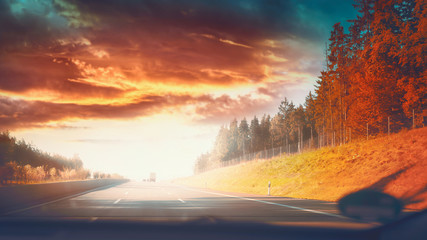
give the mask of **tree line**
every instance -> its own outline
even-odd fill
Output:
[[[351,21],[346,32],[340,22],[333,26],[325,53],[325,67],[315,84],[315,92],[307,94],[304,105],[296,106],[286,98],[280,104],[278,113],[274,116],[264,115],[260,120],[255,116],[249,123],[245,118],[239,122],[235,119],[227,126],[221,126],[211,152],[200,155],[196,161],[195,172],[220,166],[221,162],[228,161],[236,157],[266,149],[294,144],[303,144],[306,139],[311,143],[316,142],[318,147],[346,143],[352,139],[390,132],[396,132],[404,128],[425,126],[427,88],[426,83],[426,35],[427,3],[422,0],[355,0],[353,5],[359,14],[356,19]]]
[[[83,161],[76,155],[70,159],[57,154],[53,155],[42,151],[29,144],[23,140],[18,140],[14,137],[10,136],[9,132],[0,132],[0,184],[9,184],[30,183],[48,181],[50,181],[85,179],[91,176],[90,171],[83,168]],[[105,174],[101,175],[99,172],[97,176],[106,176]]]

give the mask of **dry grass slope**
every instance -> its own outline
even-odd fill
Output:
[[[321,149],[291,156],[286,156],[269,160],[260,160],[229,167],[214,170],[187,178],[177,180],[178,183],[197,187],[208,188],[226,191],[259,194],[266,194],[268,181],[271,181],[271,195],[334,201],[353,191],[365,188],[378,189],[395,196],[403,201],[408,208],[422,209],[427,207],[427,127],[419,129],[405,131],[395,134],[366,141],[355,142],[341,146]]]

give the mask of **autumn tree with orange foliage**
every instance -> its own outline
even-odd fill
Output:
[[[230,125],[221,127],[211,153],[202,154],[197,161],[195,169],[198,172],[218,166],[224,162],[248,153],[253,153],[268,148],[287,147],[291,144],[298,145],[298,149],[315,146],[320,147],[347,143],[352,139],[389,132],[389,122],[391,132],[397,132],[403,128],[422,127],[427,114],[426,101],[427,93],[426,54],[427,4],[425,0],[355,0],[354,7],[360,12],[356,19],[348,21],[351,23],[347,31],[339,22],[333,26],[326,51],[326,69],[321,72],[319,78],[316,82],[314,95],[310,92],[304,105],[296,106],[286,98],[281,102],[278,113],[274,116],[264,115],[260,123],[256,115],[250,123],[249,130],[246,119],[242,120],[239,130],[237,130],[237,121],[233,120]],[[243,136],[237,137],[240,132],[244,132]]]
[[[316,124],[319,132],[326,128],[325,136],[329,139],[338,133],[336,138],[341,142],[345,142],[349,131],[353,131],[353,136],[364,135],[368,126],[370,135],[387,132],[389,117],[392,124],[391,128],[396,131],[404,127],[411,127],[413,114],[418,116],[415,121],[418,126],[422,125],[422,116],[425,109],[426,85],[425,56],[426,2],[417,0],[408,1],[398,0],[357,0],[355,6],[362,15],[351,21],[348,34],[344,34],[343,29],[339,23],[334,25],[329,44],[327,69],[321,75],[316,88]]]

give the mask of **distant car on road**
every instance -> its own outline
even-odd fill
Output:
[[[156,173],[155,172],[152,172],[150,173],[149,182],[156,182]]]

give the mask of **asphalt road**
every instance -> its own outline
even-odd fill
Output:
[[[164,183],[128,182],[123,184],[109,188],[69,197],[32,207],[18,210],[7,214],[7,217],[44,218],[81,218],[93,220],[101,219],[148,220],[186,221],[203,217],[210,217],[234,221],[250,221],[274,223],[287,222],[350,222],[350,220],[339,215],[335,203],[322,201],[297,199],[282,197],[265,196],[222,192],[206,189],[196,189]]]

